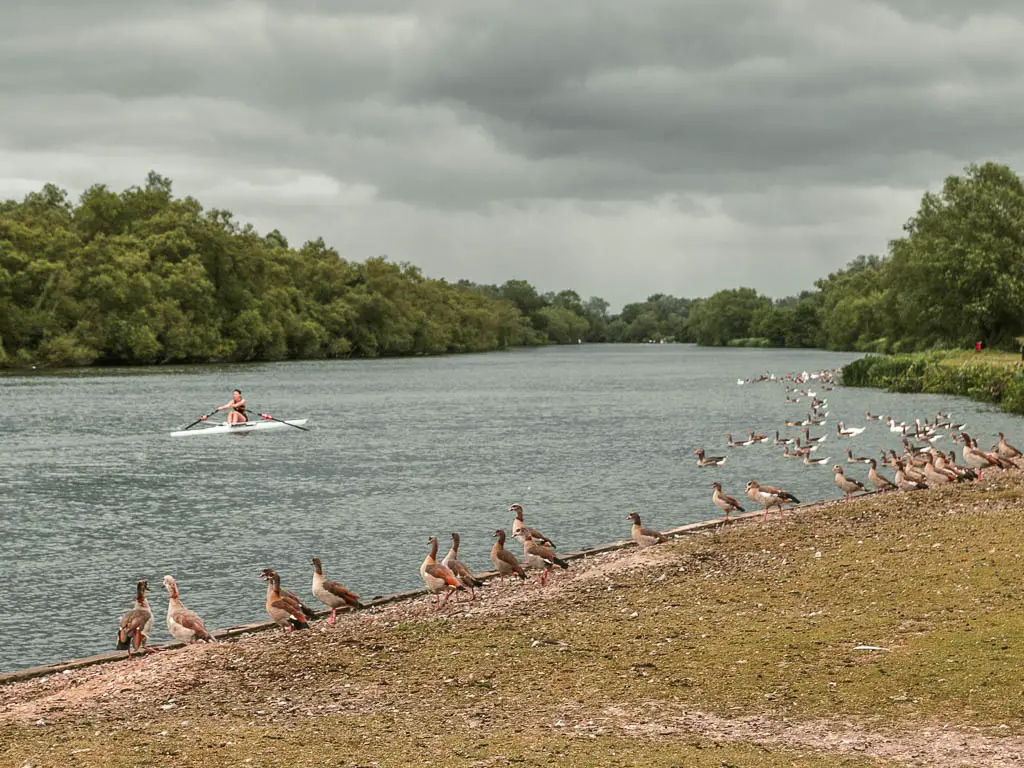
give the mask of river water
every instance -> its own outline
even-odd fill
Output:
[[[666,528],[717,516],[708,487],[717,478],[739,499],[748,479],[784,486],[805,500],[838,497],[829,469],[784,460],[774,444],[727,450],[723,433],[738,437],[751,428],[770,433],[806,410],[806,402],[786,405],[782,385],[737,385],[736,378],[840,366],[856,356],[817,351],[705,349],[684,345],[586,345],[450,357],[136,369],[101,369],[0,377],[0,672],[112,649],[120,614],[131,605],[137,578],[149,578],[155,618],[152,642],[167,640],[162,575],[175,575],[187,606],[199,612],[211,629],[265,619],[260,569],[273,566],[286,586],[320,607],[310,595],[311,556],[322,557],[327,574],[368,598],[421,585],[418,572],[431,533],[441,536],[444,553],[450,530],[462,533],[462,558],[478,570],[488,569],[493,531],[510,525],[509,503],[523,502],[528,521],[568,550],[629,536],[628,511],[639,511],[646,526]],[[843,459],[846,446],[865,456],[899,444],[896,436],[876,421],[857,439],[836,441],[835,421],[863,427],[865,409],[909,420],[949,408],[985,446],[999,430],[1024,441],[1024,422],[982,405],[946,397],[893,395],[873,390],[818,391],[829,403],[829,438],[817,455]],[[310,432],[286,429],[239,436],[171,438],[168,434],[227,400],[235,386],[244,391],[251,409],[283,418],[309,418]],[[698,469],[691,451],[699,445],[730,458],[724,467]],[[855,464],[851,474],[864,479],[864,466]]]

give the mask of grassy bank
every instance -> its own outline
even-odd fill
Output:
[[[951,394],[997,405],[1004,411],[1024,415],[1024,368],[1018,355],[1000,352],[951,351],[885,356],[869,356],[852,362],[842,369],[843,381],[845,385],[883,388],[896,392]]]
[[[462,602],[436,617],[423,601],[347,616],[333,629],[322,625],[288,636],[274,632],[211,646],[199,646],[0,688],[0,764],[16,766],[369,765],[530,766],[800,766],[1009,765],[1024,757],[1024,712],[1020,707],[1024,639],[1023,485],[1019,476],[1003,476],[968,486],[831,503],[768,523],[744,523],[639,552],[632,549],[575,562],[542,590],[534,583],[486,587],[475,603]]]

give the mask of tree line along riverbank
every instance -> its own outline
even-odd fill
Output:
[[[226,643],[194,646],[0,687],[0,762],[6,765],[317,765],[333,761],[356,765],[557,765],[830,766],[1003,766],[1017,764],[1024,754],[1024,720],[1018,704],[1024,625],[1021,515],[1024,493],[1020,472],[914,493],[892,493],[796,509],[782,521],[738,523],[643,550],[632,548],[579,560],[544,587],[490,584],[476,601],[453,603],[439,616],[421,599],[343,616],[337,624],[294,633],[265,632]]]
[[[426,278],[416,266],[380,258],[349,261],[318,238],[295,249],[277,229],[262,235],[224,209],[205,209],[194,197],[175,198],[170,180],[151,171],[144,184],[117,193],[100,184],[89,188],[73,203],[65,191],[50,184],[18,201],[0,201],[0,367],[317,359],[473,352],[528,345],[672,340],[709,345],[804,347],[891,353],[972,346],[980,339],[987,347],[1010,349],[1024,330],[1024,183],[1009,167],[988,162],[947,178],[941,192],[924,194],[920,209],[883,255],[862,255],[797,295],[773,299],[747,287],[723,290],[705,298],[685,298],[658,293],[610,315],[608,303],[599,297],[582,298],[574,289],[543,293],[521,278],[494,285]]]
[[[947,394],[960,396],[995,405],[1009,413],[1024,415],[1024,362],[1019,355],[990,351],[968,352],[936,351],[924,353],[884,356],[872,355],[851,362],[842,369],[842,380],[845,385],[882,388],[893,392]]]

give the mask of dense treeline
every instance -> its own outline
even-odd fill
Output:
[[[980,340],[988,346],[1009,348],[1024,331],[1024,184],[1008,167],[991,163],[967,168],[965,176],[948,178],[940,194],[925,194],[919,211],[883,256],[861,256],[797,296],[773,300],[749,288],[726,289],[702,300],[655,294],[610,316],[608,303],[596,296],[585,300],[573,290],[542,294],[524,280],[511,280],[499,286],[428,279],[415,267],[378,258],[351,263],[317,239],[293,249],[277,230],[263,236],[222,209],[205,210],[194,198],[174,199],[169,180],[151,172],[144,185],[116,193],[99,184],[87,190],[76,205],[55,185],[0,207],[0,365],[64,365],[266,360],[446,353],[549,343],[675,341],[704,344],[809,347],[886,352],[968,345]]]

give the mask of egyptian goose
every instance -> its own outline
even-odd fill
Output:
[[[755,434],[755,431],[752,429],[748,431],[748,440],[753,443],[758,443],[763,442],[767,439],[767,435],[761,434]]]
[[[896,461],[895,484],[899,490],[903,491],[922,490],[927,489],[928,485],[922,480],[915,479],[906,474],[905,466],[902,460],[898,459]]]
[[[714,466],[722,466],[726,461],[726,457],[720,457],[716,456],[710,457],[705,456],[705,452],[704,448],[700,448],[692,452],[697,456],[697,464],[699,467]]]
[[[998,455],[1006,459],[1010,459],[1017,458],[1022,456],[1021,452],[1015,447],[1007,443],[1003,433],[999,432],[998,434],[999,440],[997,448]]]
[[[855,427],[847,428],[842,420],[837,423],[837,436],[842,437],[853,437],[859,435],[864,432],[866,428],[862,427]]]
[[[768,510],[774,506],[778,506],[780,513],[780,519],[783,519],[783,503],[799,504],[800,502],[793,494],[773,486],[762,486],[755,481],[749,481],[746,486],[746,495],[752,501],[764,507],[763,521],[767,519]]]
[[[743,447],[751,445],[753,442],[753,440],[749,439],[745,441],[734,441],[731,434],[727,433],[725,436],[727,440],[727,447]]]
[[[430,536],[428,540],[431,546],[429,554],[425,558],[420,567],[420,574],[429,592],[434,595],[435,610],[441,608],[447,601],[453,592],[461,591],[465,589],[450,569],[436,561],[438,546],[438,539],[434,536]],[[444,592],[444,598],[439,597]]]
[[[994,462],[1003,470],[1017,468],[1017,464],[1013,460],[999,456],[996,449],[989,451],[982,450],[978,444],[977,440],[970,438],[972,448]]]
[[[877,471],[877,463],[875,459],[868,459],[869,467],[868,478],[878,491],[883,493],[889,490],[896,490],[897,486]]]
[[[521,530],[527,530],[533,538],[553,548],[556,546],[551,540],[536,529],[525,526],[523,517],[524,511],[522,504],[517,503],[510,505],[509,511],[516,513],[512,525],[512,537],[519,537]]]
[[[163,584],[168,593],[167,628],[172,637],[187,645],[198,641],[213,642],[213,638],[206,629],[203,620],[194,612],[185,608],[179,597],[179,592],[175,579],[168,574],[163,579]]]
[[[830,457],[818,458],[811,458],[809,453],[803,456],[803,464],[810,466],[815,466],[822,465],[826,463],[830,460]]]
[[[667,542],[669,538],[660,532],[652,529],[642,527],[640,516],[633,511],[626,519],[632,521],[631,532],[631,536],[634,542],[641,548],[645,548],[657,544]]]
[[[955,451],[951,450],[944,456],[944,466],[958,475],[961,480],[977,480],[977,472],[973,469],[957,464]]]
[[[745,512],[744,508],[740,505],[736,499],[728,495],[723,492],[721,482],[712,482],[713,494],[713,502],[724,514],[724,520],[729,523],[729,516],[730,512]]]
[[[846,449],[847,459],[847,463],[870,463],[875,460],[867,457],[854,457],[851,449]]]
[[[804,421],[806,426],[820,426],[827,422],[827,413],[820,415],[816,414],[808,414],[808,418]]]
[[[134,608],[121,617],[119,629],[117,636],[116,650],[128,650],[128,659],[132,658],[132,650],[138,652],[140,648],[145,652],[152,652],[146,646],[152,628],[153,614],[145,594],[148,589],[148,580],[138,580]]]
[[[804,423],[801,419],[800,421],[796,420],[784,420],[784,426],[791,427],[797,427],[804,426]]]
[[[569,563],[558,557],[553,550],[540,544],[534,540],[529,530],[525,528],[519,532],[524,546],[524,559],[528,565],[534,568],[542,569],[540,577],[541,586],[545,586],[548,575],[553,567],[557,566],[567,570]]]
[[[321,559],[313,556],[312,561],[314,572],[312,579],[312,593],[320,601],[331,609],[331,614],[327,621],[328,625],[335,625],[337,609],[357,609],[363,607],[359,599],[359,595],[347,589],[339,583],[324,578]]]
[[[797,452],[790,452],[789,447],[788,446],[784,447],[782,457],[788,459],[801,459],[804,454]]]
[[[524,580],[528,578],[523,568],[514,555],[504,548],[506,534],[504,530],[498,528],[493,535],[497,540],[492,547],[490,555],[491,561],[499,575],[499,581],[503,584],[504,575],[514,575]]]
[[[283,631],[291,631],[305,629],[309,626],[306,613],[300,601],[290,593],[282,591],[280,585],[280,577],[272,568],[265,568],[261,573],[261,578],[267,582],[267,590],[265,608],[272,621],[282,627]]]
[[[881,421],[885,418],[882,416],[878,416],[872,415],[870,411],[866,411],[866,421]]]
[[[856,479],[845,476],[843,467],[838,464],[833,466],[834,478],[834,482],[837,487],[844,492],[846,502],[851,499],[852,493],[858,490],[862,491],[866,490],[863,484]]]
[[[463,586],[470,590],[471,600],[475,600],[475,592],[473,588],[483,586],[484,582],[477,578],[468,567],[458,559],[458,549],[460,545],[460,537],[458,533],[451,532],[452,543],[451,548],[442,561],[442,565],[446,567],[453,573]]]
[[[971,439],[967,433],[960,433],[960,439],[963,444],[962,453],[965,463],[970,467],[976,470],[977,474],[977,479],[981,481],[983,469],[990,467],[998,467],[999,463],[995,457],[989,456],[973,447]]]

